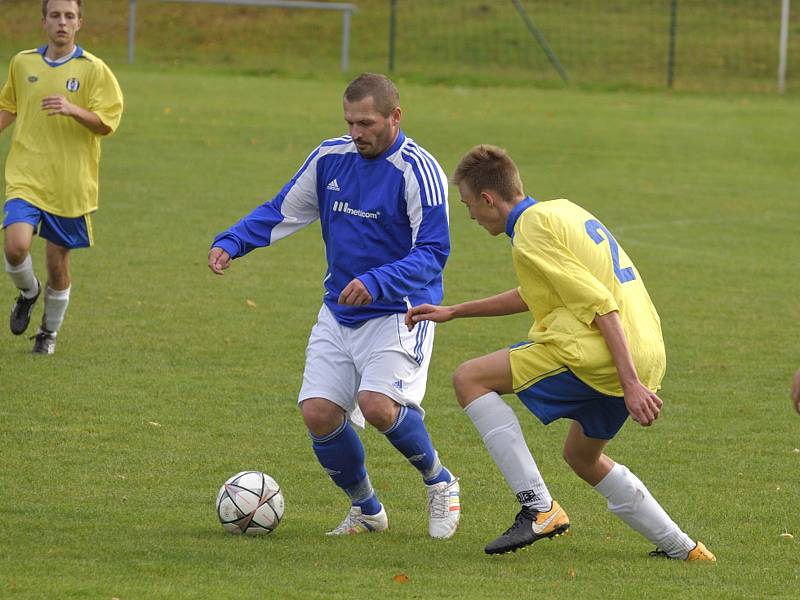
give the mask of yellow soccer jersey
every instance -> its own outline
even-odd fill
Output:
[[[78,47],[74,56],[66,62],[52,67],[43,58],[45,47],[19,53],[11,60],[8,79],[0,92],[0,109],[16,114],[13,136],[5,170],[6,198],[21,198],[43,210],[62,217],[76,217],[95,211],[98,205],[100,137],[70,117],[58,115],[50,117],[41,107],[42,98],[52,95],[62,95],[70,102],[95,113],[113,132],[120,122],[123,106],[122,93],[113,74],[103,61]]]
[[[635,366],[642,383],[655,392],[659,387],[667,365],[659,318],[638,272],[625,252],[609,232],[593,215],[568,200],[563,199],[541,202],[525,199],[510,215],[507,231],[512,237],[514,263],[519,283],[519,293],[530,309],[534,322],[528,336],[531,340],[546,347],[556,367],[560,362],[589,386],[607,395],[622,396],[623,392],[611,354],[599,329],[593,323],[596,316],[618,310]],[[515,386],[531,384],[548,373],[515,373]]]

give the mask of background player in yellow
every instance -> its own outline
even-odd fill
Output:
[[[453,178],[470,215],[493,236],[505,232],[512,240],[512,255],[520,287],[494,296],[451,306],[421,305],[410,309],[405,317],[409,330],[422,321],[445,322],[455,318],[504,315],[530,311],[534,321],[526,342],[462,363],[452,377],[458,401],[478,429],[487,448],[522,505],[513,525],[485,548],[490,555],[508,552],[565,532],[570,524],[566,513],[552,497],[525,442],[518,419],[500,395],[514,392],[544,424],[559,418],[573,419],[562,454],[574,472],[607,498],[609,510],[657,546],[653,554],[682,559],[715,562],[715,558],[702,543],[693,541],[678,527],[634,474],[608,457],[603,450],[629,416],[645,427],[651,425],[658,416],[663,402],[656,394],[665,370],[665,355],[659,319],[636,268],[608,230],[591,214],[566,199],[538,202],[525,195],[517,167],[503,149],[483,144],[472,149],[461,159]]]
[[[113,73],[101,60],[84,50],[74,42],[83,22],[81,0],[43,0],[41,7],[47,44],[39,48],[21,52],[12,58],[8,78],[0,92],[0,132],[15,122],[11,146],[5,169],[6,195],[3,220],[5,267],[19,293],[10,317],[10,330],[18,336],[27,329],[33,308],[41,293],[41,285],[34,273],[30,252],[33,234],[37,233],[46,240],[47,279],[42,324],[34,338],[33,353],[50,354],[54,352],[56,337],[68,305],[71,285],[69,254],[71,249],[91,246],[93,242],[90,214],[97,209],[100,148],[100,139],[116,130],[122,114],[122,94]]]

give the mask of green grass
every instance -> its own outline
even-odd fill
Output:
[[[720,558],[715,568],[648,559],[649,544],[614,518],[598,495],[572,475],[559,456],[567,423],[545,427],[518,409],[527,438],[552,491],[573,519],[573,534],[516,555],[489,560],[482,546],[512,522],[516,503],[449,388],[450,373],[462,361],[524,338],[529,324],[525,316],[455,322],[439,328],[426,401],[428,427],[447,465],[462,478],[463,523],[457,537],[444,543],[427,539],[423,488],[417,475],[374,430],[364,434],[371,477],[389,511],[392,529],[381,535],[333,540],[322,535],[344,515],[347,502],[316,463],[295,404],[307,336],[320,302],[324,259],[318,225],[237,262],[224,278],[214,277],[204,264],[211,237],[276,192],[319,140],[344,132],[340,103],[343,82],[254,77],[137,67],[116,69],[128,102],[122,126],[104,145],[100,210],[94,219],[97,247],[73,254],[73,296],[54,357],[31,357],[29,340],[6,335],[0,347],[0,594],[4,598],[428,598],[444,593],[461,598],[795,597],[800,573],[797,541],[778,537],[786,531],[800,538],[798,420],[788,401],[789,378],[798,364],[797,242],[798,104],[786,99],[403,85],[404,127],[451,171],[462,153],[479,141],[504,145],[518,161],[528,192],[540,199],[568,196],[600,217],[638,264],[663,320],[669,364],[662,394],[666,411],[652,430],[628,424],[608,452],[635,471],[689,534],[703,540]],[[490,238],[470,220],[451,189],[452,255],[446,271],[447,302],[500,292],[515,284],[507,240]],[[265,470],[283,485],[287,503],[285,519],[275,534],[259,540],[226,535],[214,518],[215,491],[228,476],[247,467]],[[43,245],[37,239],[33,251],[37,271],[43,274]],[[15,291],[3,277],[0,292],[10,303]],[[0,155],[6,156],[10,135],[0,136]]]
[[[342,18],[338,12],[138,0],[136,63],[162,68],[215,65],[218,70],[307,77],[337,77],[340,66]],[[401,0],[397,3],[396,76],[419,82],[519,85],[562,88],[563,84],[510,0]],[[570,76],[572,86],[595,89],[663,89],[666,85],[671,0],[526,0],[522,2]],[[682,0],[679,4],[674,87],[683,91],[723,91],[775,93],[777,83],[780,0]],[[386,71],[389,63],[389,0],[357,0],[358,12],[353,15],[350,48],[350,75],[367,70]],[[125,0],[89,0],[80,42],[106,59],[113,66],[127,62],[128,4]],[[2,56],[42,43],[38,4],[27,0],[0,0],[0,52]],[[788,51],[787,91],[794,94],[800,87],[800,11],[792,10]]]

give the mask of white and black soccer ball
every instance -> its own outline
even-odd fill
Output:
[[[216,501],[217,515],[224,528],[230,533],[252,535],[272,533],[278,526],[284,513],[284,499],[280,486],[273,478],[259,471],[243,471],[229,478],[219,490]]]

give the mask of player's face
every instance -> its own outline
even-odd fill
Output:
[[[361,100],[352,102],[344,101],[344,117],[349,127],[349,132],[360,154],[366,158],[374,158],[381,154],[393,144],[398,136],[401,111],[397,106],[388,117],[384,116],[375,108],[373,98],[369,96]]]
[[[46,14],[43,20],[43,25],[48,38],[48,45],[53,46],[70,48],[74,44],[76,35],[82,24],[82,20],[79,15],[78,3],[73,0],[50,0],[48,4]]]
[[[466,205],[470,218],[475,220],[489,232],[493,237],[505,231],[505,218],[501,211],[497,209],[495,200],[488,194],[484,193],[474,193],[463,181],[458,185],[462,203]]]

